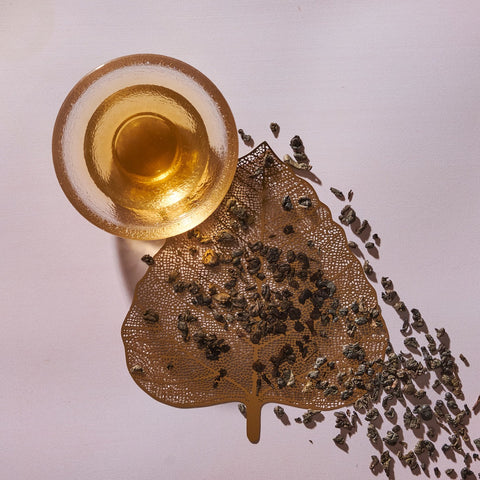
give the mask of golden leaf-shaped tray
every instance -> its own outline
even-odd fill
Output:
[[[233,183],[223,202],[211,216],[193,231],[168,239],[137,286],[133,302],[122,329],[128,367],[136,383],[156,400],[177,407],[197,407],[236,401],[245,403],[247,410],[247,436],[253,442],[258,442],[260,433],[260,411],[263,404],[273,402],[316,410],[334,409],[351,404],[366,393],[375,390],[375,378],[380,370],[388,340],[388,334],[378,306],[376,292],[365,276],[360,262],[349,250],[344,230],[333,221],[329,209],[319,200],[312,187],[294,174],[291,168],[280,161],[264,142],[248,155],[240,159]]]

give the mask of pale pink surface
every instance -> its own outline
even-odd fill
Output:
[[[370,260],[379,277],[389,275],[409,308],[419,307],[431,328],[447,327],[454,356],[462,352],[471,361],[469,369],[459,362],[468,405],[478,397],[479,338],[480,202],[480,7],[478,2],[399,1],[239,2],[101,1],[11,2],[3,6],[0,20],[1,92],[0,125],[2,232],[2,283],[0,295],[3,328],[0,343],[2,393],[0,397],[0,478],[24,479],[39,478],[57,479],[246,478],[369,478],[369,455],[376,453],[364,436],[365,424],[349,442],[348,455],[334,446],[332,414],[312,431],[292,421],[302,411],[286,408],[293,425],[286,427],[274,417],[270,404],[263,409],[262,437],[258,446],[247,443],[244,421],[234,404],[194,410],[179,410],[157,403],[136,387],[125,367],[120,327],[131,300],[131,289],[143,268],[136,259],[153,247],[119,240],[89,225],[68,203],[56,181],[51,160],[50,143],[54,119],[64,97],[80,77],[103,62],[126,53],[149,52],[173,56],[193,65],[213,80],[229,102],[238,125],[259,142],[266,139],[280,156],[289,151],[288,141],[295,134],[301,134],[321,184],[314,187],[336,217],[343,204],[328,191],[329,186],[355,191],[353,206],[362,218],[367,218],[381,238],[380,258]],[[404,350],[398,316],[386,306],[383,311],[395,348]],[[469,428],[472,438],[480,437],[480,416],[473,416]],[[269,132],[269,123],[276,120],[282,127],[277,141]],[[396,479],[415,478],[398,465]],[[448,467],[440,453],[438,465],[443,470]]]

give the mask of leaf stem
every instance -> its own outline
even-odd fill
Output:
[[[261,422],[261,409],[263,405],[257,397],[252,396],[250,400],[247,405],[246,416],[247,414],[247,436],[251,443],[255,444],[259,442],[260,438]]]

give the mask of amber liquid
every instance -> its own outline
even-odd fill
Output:
[[[89,172],[100,190],[118,206],[144,211],[165,209],[172,214],[181,207],[185,211],[185,203],[193,203],[202,195],[202,186],[211,181],[215,173],[209,169],[208,137],[201,117],[192,105],[183,97],[172,90],[154,85],[135,85],[116,92],[101,103],[89,121],[84,140],[84,152]]]

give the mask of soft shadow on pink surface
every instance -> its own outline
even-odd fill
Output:
[[[148,267],[141,259],[146,254],[153,256],[163,247],[165,240],[144,241],[140,240],[133,240],[116,237],[116,246],[120,269],[122,274],[126,290],[130,297],[133,297],[136,286],[138,282],[144,275]]]
[[[311,182],[311,183],[315,183],[321,186],[322,185],[322,181],[321,180],[316,174],[311,171],[300,170],[298,169],[294,169],[295,174],[304,179]]]

